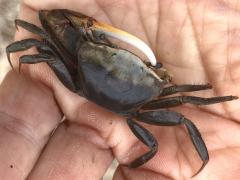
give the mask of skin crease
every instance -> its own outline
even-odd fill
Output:
[[[8,74],[0,88],[0,135],[0,162],[0,173],[3,179],[63,179],[101,179],[114,157],[122,164],[126,164],[147,150],[132,134],[123,118],[105,110],[68,91],[59,81],[47,65],[43,63],[35,65],[23,65],[22,74],[12,72]],[[42,9],[48,9],[67,8],[88,15],[131,33],[148,43],[154,50],[158,59],[173,76],[173,83],[180,84],[184,83],[193,84],[211,83],[215,89],[195,93],[193,94],[205,97],[220,95],[233,95],[240,96],[240,70],[239,57],[240,38],[239,34],[240,26],[239,18],[240,6],[236,1],[181,0],[177,1],[161,0],[162,1],[126,0],[73,0],[69,1],[25,0],[22,4],[19,18],[39,25],[37,10]],[[130,169],[123,165],[119,166],[113,179],[238,179],[240,175],[240,121],[239,100],[231,102],[202,107],[186,105],[172,109],[184,114],[187,118],[192,120],[199,129],[209,150],[210,160],[204,169],[195,177],[191,178],[201,166],[201,162],[184,127],[160,127],[145,125],[159,141],[159,150],[155,157],[139,169]],[[20,29],[16,34],[16,40],[33,37],[31,33]],[[60,124],[62,112],[66,117],[68,122]],[[20,53],[12,57],[16,63]],[[57,125],[58,127],[49,139],[49,136]],[[43,85],[39,85],[39,80]]]

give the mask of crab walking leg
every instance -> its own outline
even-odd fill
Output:
[[[20,63],[27,64],[34,64],[43,62],[47,62],[54,61],[54,58],[51,56],[47,54],[35,54],[31,55],[24,55],[19,58]]]
[[[30,39],[26,39],[18,41],[17,41],[11,44],[6,47],[6,52],[8,61],[11,67],[13,68],[13,66],[11,62],[10,55],[10,54],[15,52],[22,51],[29,49],[33,47],[36,47],[38,51],[42,51],[41,54],[48,54],[53,55],[57,57],[61,57],[60,56],[57,52],[57,51],[53,45],[47,41],[43,42],[38,40],[29,38]],[[20,67],[19,68],[20,70]]]
[[[7,46],[6,51],[8,60],[12,68],[13,68],[10,57],[10,53],[18,52],[19,51],[23,51],[35,46],[41,54],[29,55],[24,55],[19,58],[20,65],[19,66],[19,71],[21,67],[21,64],[34,64],[42,62],[46,62],[54,71],[63,84],[69,88],[74,91],[76,89],[69,72],[63,63],[59,58],[57,51],[51,43],[45,44],[41,41],[34,39],[26,39],[18,41],[17,41]],[[47,40],[46,43],[48,42]]]
[[[33,39],[29,38],[31,39],[26,39],[18,41],[15,42],[11,44],[6,47],[6,52],[8,61],[11,67],[13,68],[13,66],[10,59],[10,54],[15,52],[22,51],[29,49],[34,46],[41,46],[42,44],[42,42],[35,39]]]
[[[61,57],[65,57],[60,59],[63,60],[65,65],[69,67],[74,67],[73,63],[70,61],[66,61],[71,59],[72,58],[65,54],[67,53],[64,54],[64,48],[59,47],[56,45],[55,44],[50,36],[43,30],[35,25],[19,19],[15,20],[15,26],[17,27],[19,26],[35,34],[40,36],[43,40],[49,43],[54,50],[54,52],[58,52],[56,53],[61,54]],[[70,73],[72,73],[71,71]]]
[[[156,153],[158,149],[158,145],[157,141],[150,132],[139,124],[135,122],[135,121],[131,119],[127,119],[128,126],[129,126],[131,130],[137,138],[147,146],[150,148],[150,151],[149,151],[136,159],[132,162],[130,163],[129,167],[134,168],[136,168],[140,166],[152,158]]]
[[[19,66],[19,71],[20,73],[21,65],[22,64],[34,64],[44,62],[52,61],[55,59],[51,58],[53,57],[46,54],[34,54],[32,55],[24,55],[19,58],[20,65]]]
[[[52,41],[48,34],[46,33],[40,28],[35,25],[25,21],[24,20],[16,19],[15,21],[15,25],[18,30],[18,26],[19,26],[29,31],[30,32],[31,32],[38,35],[42,38],[48,40],[46,41],[52,42]]]
[[[217,97],[205,98],[193,96],[174,96],[176,97],[162,98],[164,99],[154,100],[152,101],[143,106],[142,109],[149,109],[154,110],[152,109],[166,108],[173,107],[188,103],[190,104],[197,105],[207,105],[214,104],[222,102],[230,101],[239,98],[236,96],[223,96]]]
[[[98,32],[100,35],[101,33],[103,34],[107,37],[111,37],[117,39],[118,39],[131,45],[137,48],[145,54],[148,58],[152,65],[152,66],[156,66],[157,62],[156,58],[151,48],[144,42],[138,38],[126,32],[119,29],[113,27],[104,23],[99,23],[101,22],[94,21],[93,25],[90,29],[93,31]]]
[[[61,60],[56,57],[52,56],[48,54],[36,54],[32,55],[24,55],[19,58],[20,63],[23,64],[34,64],[42,62],[45,62],[52,68],[56,75],[65,86],[74,92],[75,92],[76,88],[71,77],[69,72]]]
[[[16,21],[15,19],[15,26],[17,27],[19,26],[23,28],[28,31],[40,36],[42,39],[42,41],[36,40],[37,39],[32,39],[33,42],[29,42],[26,38],[25,43],[22,39],[23,42],[19,41],[19,45],[20,47],[25,45],[26,46],[29,44],[30,47],[29,48],[31,47],[30,44],[33,43],[33,47],[34,46],[38,47],[36,48],[47,49],[47,51],[51,51],[55,56],[61,57],[59,51],[52,40],[47,33],[46,33],[40,28],[35,25],[22,20],[17,19]],[[9,45],[13,45],[17,42],[15,42]],[[30,38],[29,41],[31,41]],[[25,49],[24,49],[22,50],[27,50]],[[20,48],[19,50],[21,51]],[[34,42],[35,41],[37,42]]]
[[[165,96],[174,94],[180,92],[190,92],[203,90],[212,89],[212,86],[210,84],[196,85],[185,84],[183,85],[175,85],[164,88],[161,94],[159,95],[161,96]]]
[[[202,166],[201,167],[197,172],[195,175],[199,173],[204,167],[207,163],[209,159],[208,151],[199,131],[195,125],[181,114],[173,111],[161,110],[159,111],[154,111],[148,112],[138,113],[137,118],[137,120],[145,123],[160,126],[172,126],[181,125],[181,124],[185,125],[189,133],[191,140],[194,145],[194,146],[203,162]]]

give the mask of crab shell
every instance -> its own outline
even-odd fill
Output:
[[[114,48],[104,44],[91,42],[85,40],[85,34],[82,32],[87,28],[91,28],[95,22],[92,18],[67,10],[57,11],[59,10],[45,11],[44,10],[39,13],[41,22],[45,30],[51,37],[55,44],[61,48],[70,59],[72,66],[65,58],[63,61],[71,75],[78,92],[88,99],[110,110],[120,114],[128,114],[133,112],[140,108],[141,106],[157,97],[162,91],[165,82],[150,68],[146,66],[138,56],[126,50],[118,48]]]

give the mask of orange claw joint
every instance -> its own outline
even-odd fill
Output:
[[[104,23],[99,23],[101,22],[94,21],[92,27],[91,25],[91,29],[96,31],[102,33],[108,37],[114,38],[122,41],[131,45],[135,47],[144,53],[148,58],[153,67],[154,66],[157,64],[156,58],[153,52],[149,46],[144,42],[138,38],[124,31],[113,27]]]

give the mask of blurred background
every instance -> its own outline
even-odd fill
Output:
[[[20,0],[0,0],[0,84],[6,74],[9,70],[10,68],[9,64],[7,60],[5,49],[7,45],[14,41],[15,28],[14,21],[17,17],[19,9]],[[103,180],[111,180],[115,169],[118,163],[114,161],[113,165],[109,169],[103,178]]]
[[[19,9],[19,0],[0,0],[0,82],[2,81],[5,75],[10,68],[6,57],[5,49],[8,44],[13,41],[15,31],[14,20],[17,16]]]

